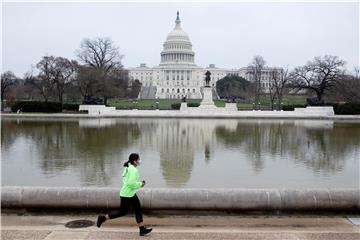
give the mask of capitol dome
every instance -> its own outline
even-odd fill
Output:
[[[161,53],[161,61],[160,65],[168,65],[179,64],[194,65],[194,57],[195,53],[192,50],[192,45],[190,39],[188,35],[181,27],[181,23],[179,15],[179,12],[177,12],[177,17],[175,21],[175,26],[173,30],[167,36],[166,40],[163,45],[163,50]]]

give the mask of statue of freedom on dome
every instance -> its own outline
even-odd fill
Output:
[[[210,85],[209,84],[211,79],[210,76],[211,75],[210,71],[207,71],[205,74],[206,78],[205,76],[205,83],[206,83],[205,87],[210,87]]]

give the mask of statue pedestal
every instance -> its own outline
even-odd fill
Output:
[[[186,102],[182,102],[180,108],[181,111],[187,110],[188,108],[187,103]]]
[[[213,101],[212,90],[212,88],[210,87],[204,87],[203,90],[203,98],[199,107],[215,107],[215,105]]]

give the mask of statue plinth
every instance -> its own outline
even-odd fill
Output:
[[[199,107],[202,108],[206,108],[211,107],[209,108],[216,107],[213,100],[212,92],[212,88],[207,86],[203,88],[203,98]]]

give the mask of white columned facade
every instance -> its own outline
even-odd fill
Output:
[[[235,75],[243,77],[249,81],[253,81],[251,70],[247,67],[232,70],[217,68],[212,64],[206,68],[200,67],[195,64],[195,53],[192,49],[192,44],[188,35],[182,28],[179,13],[177,13],[174,29],[168,34],[163,45],[163,49],[160,54],[160,58],[161,62],[158,66],[150,68],[144,64],[140,64],[140,67],[129,69],[130,82],[138,79],[142,84],[143,89],[148,86],[156,88],[155,94],[152,98],[175,98],[180,99],[183,97],[189,98],[202,99],[204,83],[204,74],[207,70],[211,72],[211,86],[216,86],[216,82],[228,75]],[[263,78],[261,82],[264,92],[269,90],[271,74],[268,73],[274,69],[268,68],[264,70]]]

